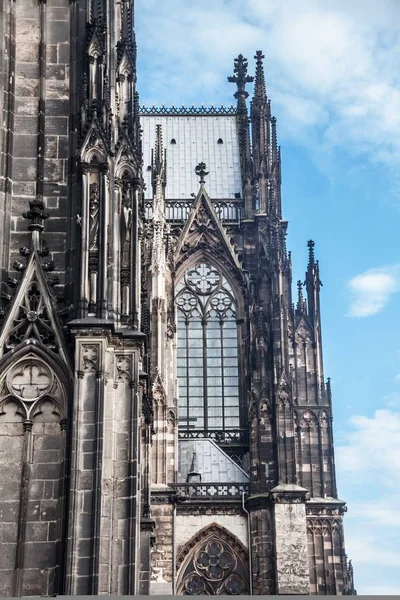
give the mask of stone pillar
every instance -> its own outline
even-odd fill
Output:
[[[271,490],[270,494],[273,504],[273,514],[275,533],[275,558],[276,580],[276,595],[291,595],[289,594],[310,595],[309,561],[308,556],[306,521],[306,489],[294,484],[280,484]]]

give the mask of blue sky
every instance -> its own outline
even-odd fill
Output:
[[[250,71],[254,70],[254,52],[261,48],[266,56],[265,64],[267,87],[273,110],[278,119],[278,137],[282,147],[283,201],[284,217],[289,220],[288,246],[293,252],[294,281],[303,277],[307,261],[307,239],[315,239],[322,280],[322,310],[325,374],[332,378],[337,472],[339,496],[349,504],[345,522],[346,550],[354,565],[358,594],[400,594],[400,491],[400,248],[399,241],[400,217],[400,8],[398,0],[286,0],[282,3],[271,0],[144,0],[136,3],[136,24],[139,52],[138,88],[141,102],[148,104],[232,104],[234,88],[226,79],[233,71],[233,59],[241,52],[249,59]]]

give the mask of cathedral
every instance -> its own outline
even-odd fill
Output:
[[[0,276],[0,596],[113,595],[355,595],[352,567],[345,553],[343,522],[346,505],[336,492],[330,380],[324,376],[321,334],[320,275],[313,241],[308,241],[309,263],[293,298],[291,256],[286,247],[287,222],[282,218],[280,149],[277,140],[277,125],[266,91],[262,51],[256,51],[254,76],[242,54],[226,70],[236,103],[230,107],[146,107],[138,101],[133,0],[0,0]]]

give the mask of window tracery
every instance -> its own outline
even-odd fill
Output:
[[[235,298],[230,284],[220,271],[209,262],[199,261],[187,270],[176,287],[177,325],[177,336],[178,342],[177,357],[179,392],[179,416],[180,426],[185,429],[218,430],[235,429],[240,427],[239,408],[239,387],[237,310]]]
[[[204,531],[197,543],[189,552],[181,568],[177,591],[178,595],[237,595],[249,593],[247,555],[242,547],[238,548],[238,543],[231,539],[228,533],[222,531],[220,536],[218,529],[214,527],[209,531]]]
[[[41,342],[46,347],[54,352],[58,351],[55,335],[48,312],[47,306],[38,281],[34,278],[27,287],[18,311],[13,321],[11,329],[5,342],[5,351],[16,348],[22,342],[31,338],[35,338]]]

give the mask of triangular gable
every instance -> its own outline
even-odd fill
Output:
[[[312,339],[313,335],[313,329],[306,316],[301,316],[300,320],[299,321],[295,327],[295,332],[296,336],[297,336],[304,339],[308,338]]]
[[[217,215],[210,199],[205,190],[204,186],[201,184],[199,192],[193,204],[187,220],[180,237],[177,243],[175,256],[177,261],[189,250],[198,247],[206,247],[212,251],[214,249],[220,249],[228,254],[235,265],[240,269],[241,266],[225,231]]]
[[[108,146],[104,135],[102,129],[99,125],[97,118],[94,118],[85,136],[84,140],[82,144],[80,153],[81,157],[81,160],[86,161],[88,152],[94,151],[98,158],[100,162],[105,162],[107,158],[108,152]]]
[[[139,171],[139,166],[135,150],[126,132],[117,144],[115,162],[116,168],[119,172],[125,167],[133,174]]]
[[[13,350],[22,344],[39,344],[43,346],[54,355],[59,355],[68,367],[69,363],[61,328],[57,316],[53,307],[47,283],[41,266],[37,254],[33,251],[11,305],[0,335],[0,359],[8,350]]]
[[[118,68],[118,72],[121,73],[127,72],[131,74],[133,73],[135,69],[134,62],[134,58],[131,54],[131,53],[127,47],[126,45],[124,51],[125,52],[123,52],[119,61]]]

